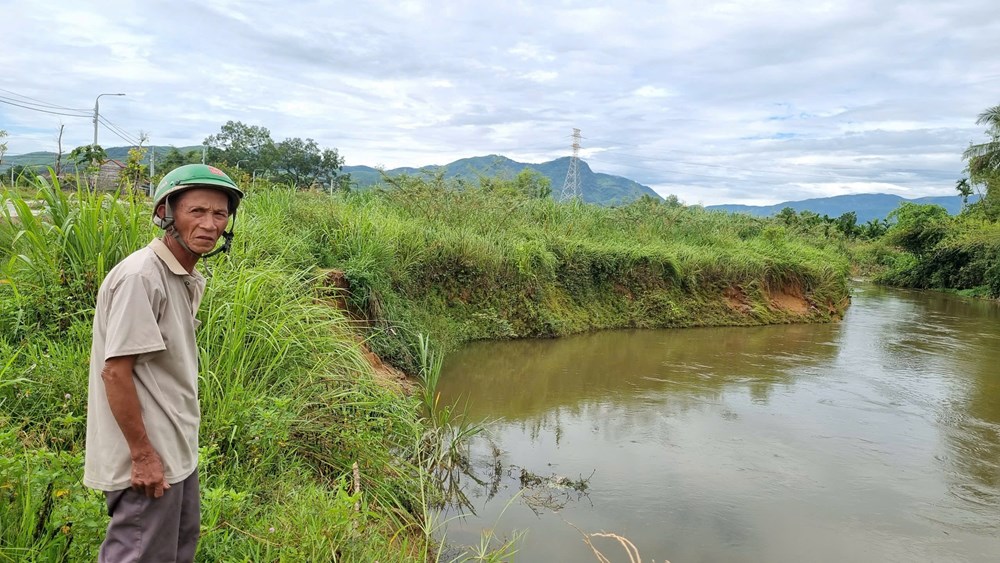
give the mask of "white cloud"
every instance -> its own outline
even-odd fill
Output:
[[[136,3],[106,0],[83,7],[68,1],[13,3],[3,9],[8,24],[0,38],[0,88],[66,107],[89,109],[98,93],[123,91],[127,97],[101,103],[102,115],[132,134],[149,130],[154,143],[198,144],[230,118],[268,127],[275,138],[314,137],[321,145],[338,147],[351,164],[417,165],[446,163],[458,158],[494,153],[537,162],[568,155],[571,127],[583,129],[585,157],[595,171],[620,174],[693,203],[774,202],[853,190],[885,191],[907,196],[950,194],[962,171],[961,150],[984,137],[974,122],[977,113],[1000,102],[1000,62],[993,44],[1000,31],[993,0],[799,3],[790,0],[641,2],[574,3],[546,0],[528,3],[329,2],[323,1],[220,0]],[[12,154],[52,149],[59,122],[65,123],[67,146],[90,142],[90,118],[49,115],[0,103],[0,127],[12,132],[8,142]]]
[[[507,52],[525,60],[540,62],[551,62],[555,60],[555,56],[545,51],[541,46],[523,42],[519,42],[509,49]]]

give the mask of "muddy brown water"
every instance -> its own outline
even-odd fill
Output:
[[[487,420],[488,434],[470,445],[475,478],[460,481],[474,513],[448,521],[447,542],[476,545],[484,528],[504,538],[523,530],[517,561],[596,561],[581,532],[615,532],[632,541],[645,561],[780,561],[1000,561],[1000,306],[936,293],[889,290],[865,285],[854,289],[852,305],[841,324],[740,328],[608,331],[553,340],[475,343],[449,356],[439,385],[443,401],[466,403],[470,419]],[[594,538],[594,545],[613,561],[629,561],[615,540]],[[452,507],[441,515],[449,519],[460,512]]]

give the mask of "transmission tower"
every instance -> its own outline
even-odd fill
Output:
[[[581,130],[575,127],[573,130],[572,156],[568,168],[567,173],[561,195],[561,200],[564,201],[581,198],[581,190],[579,172],[579,155],[581,136]]]

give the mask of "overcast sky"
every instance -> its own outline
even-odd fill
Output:
[[[322,2],[233,0],[60,2],[0,0],[0,101],[37,102],[81,110],[46,109],[85,116],[53,115],[0,102],[0,129],[7,129],[9,154],[55,149],[59,124],[65,124],[65,148],[92,142],[91,114],[97,94],[123,92],[126,97],[101,97],[99,113],[131,138],[147,131],[153,145],[197,145],[229,119],[267,127],[277,142],[288,137],[314,138],[321,146],[337,148],[349,164],[393,167],[444,164],[465,157],[500,154],[522,162],[543,162],[570,154],[572,127],[582,129],[582,156],[594,171],[625,176],[689,203],[769,203],[849,193],[878,192],[914,197],[951,194],[964,166],[960,154],[970,143],[987,140],[976,115],[1000,102],[1000,8],[995,0],[690,1],[686,0],[591,2],[536,0],[522,2],[372,1]],[[99,142],[106,147],[128,144],[102,125]]]

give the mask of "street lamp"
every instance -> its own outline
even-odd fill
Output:
[[[248,162],[249,159],[240,159],[236,164],[236,169],[239,170],[240,168],[240,163],[243,162]]]
[[[93,147],[97,148],[96,147],[98,143],[98,133],[99,111],[99,98],[106,95],[111,96],[125,96],[125,93],[104,93],[97,96],[95,100],[93,123],[94,125],[94,134]]]

